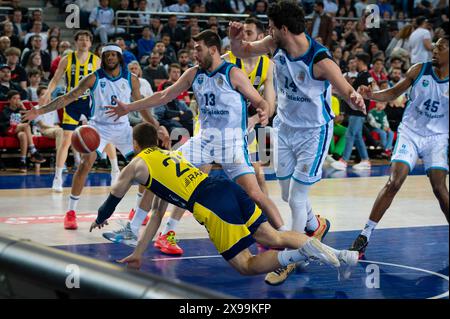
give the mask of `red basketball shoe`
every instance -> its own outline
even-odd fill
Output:
[[[76,215],[74,210],[69,210],[66,214],[64,220],[64,228],[67,229],[74,230],[78,228],[76,219]]]
[[[175,232],[173,231],[169,231],[168,233],[164,235],[160,234],[154,244],[154,247],[158,249],[162,252],[166,254],[173,255],[182,255],[184,252],[182,248],[177,245],[177,241],[175,237]]]
[[[133,218],[135,214],[135,210],[134,209],[130,209],[132,210],[130,211],[128,219],[131,221]],[[148,214],[142,223],[142,225],[145,225],[143,226],[147,225],[147,224],[149,220],[149,217]]]

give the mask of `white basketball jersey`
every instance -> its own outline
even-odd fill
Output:
[[[300,57],[293,58],[283,49],[279,48],[275,51],[273,59],[275,66],[276,87],[277,91],[278,105],[277,113],[280,121],[292,127],[301,128],[313,128],[322,126],[333,119],[334,115],[331,109],[331,87],[329,82],[315,79],[313,73],[313,62],[316,55],[321,52],[325,52],[330,56],[328,50],[323,46],[307,35],[310,45],[308,51]]]
[[[438,78],[433,69],[431,61],[423,64],[419,75],[413,84],[410,90],[409,99],[403,117],[401,124],[406,126],[415,133],[422,136],[428,136],[440,134],[449,134],[449,81],[448,77],[442,80]]]
[[[203,137],[207,138],[212,129],[218,130],[225,134],[226,129],[237,129],[242,131],[241,139],[245,136],[247,128],[247,105],[243,96],[232,86],[229,73],[235,65],[224,61],[218,68],[211,73],[199,69],[194,79],[192,86],[199,108],[199,117],[200,133]],[[232,135],[222,134],[225,141],[232,139]]]
[[[114,78],[110,77],[103,69],[99,69],[95,71],[96,81],[90,92],[92,104],[91,109],[91,120],[101,124],[114,124],[125,123],[129,121],[128,117],[124,116],[120,118],[115,122],[115,117],[109,117],[106,113],[106,106],[116,106],[115,98],[125,103],[131,103],[131,97],[132,88],[131,81],[131,73],[124,69],[122,69],[120,74]]]

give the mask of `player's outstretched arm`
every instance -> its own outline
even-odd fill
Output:
[[[392,101],[396,99],[401,95],[408,90],[411,85],[412,85],[419,75],[423,65],[422,63],[413,65],[407,72],[405,78],[398,82],[394,87],[376,92],[372,92],[371,89],[365,86],[361,86],[358,91],[364,98],[382,102],[387,102]]]
[[[22,121],[24,122],[34,120],[37,116],[51,112],[62,108],[76,100],[87,90],[93,87],[97,76],[93,73],[84,78],[81,81],[78,86],[69,92],[64,95],[57,98],[46,105],[43,106],[38,109],[34,108],[28,111],[22,111]]]
[[[105,106],[109,109],[106,113],[111,117],[117,117],[116,119],[127,114],[131,111],[137,111],[166,104],[176,98],[180,94],[184,91],[188,90],[191,86],[196,74],[198,67],[192,67],[183,73],[183,75],[174,84],[162,91],[156,93],[151,96],[129,104],[124,103],[116,99],[117,105],[115,106]]]
[[[267,36],[263,39],[258,41],[253,42],[249,42],[243,41],[243,24],[239,22],[230,22],[230,30],[229,35],[231,46],[231,50],[234,55],[240,58],[244,58],[255,57],[270,53],[271,53],[277,48],[271,36]]]
[[[44,103],[46,104],[50,102],[51,100],[51,95],[56,88],[57,85],[63,76],[65,71],[67,67],[68,60],[67,56],[64,56],[60,61],[54,75],[50,81],[48,85],[48,87],[47,91],[44,96]]]
[[[240,92],[243,96],[249,100],[251,104],[255,107],[258,113],[261,125],[264,126],[268,124],[268,115],[270,111],[269,103],[265,100],[253,86],[248,77],[242,70],[234,66],[230,71],[230,77],[231,83],[236,90]]]

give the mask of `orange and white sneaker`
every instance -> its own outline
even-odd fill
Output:
[[[154,244],[154,247],[158,249],[162,252],[166,254],[173,255],[182,255],[184,252],[182,248],[177,245],[177,241],[175,237],[175,232],[173,231],[169,231],[168,233],[164,235],[160,233]]]
[[[69,210],[66,214],[64,220],[64,228],[67,229],[74,230],[78,228],[76,219],[76,215],[74,210]]]
[[[135,214],[135,210],[133,209],[132,208],[129,214],[128,219],[131,221],[133,218]],[[148,214],[142,223],[143,226],[147,225],[147,224],[149,220],[149,217]]]
[[[319,227],[313,232],[306,232],[306,234],[310,237],[314,237],[321,241],[323,241],[324,237],[325,237],[329,230],[331,225],[329,221],[325,218],[319,216],[321,215],[316,215],[319,225]]]

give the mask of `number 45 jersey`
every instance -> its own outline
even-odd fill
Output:
[[[442,80],[438,78],[433,69],[431,62],[423,63],[420,73],[410,89],[409,99],[404,114],[401,125],[406,127],[419,135],[424,137],[449,133],[449,81],[448,77]]]
[[[106,113],[106,106],[116,106],[115,98],[125,103],[130,103],[131,101],[132,86],[131,81],[131,74],[127,69],[122,69],[119,75],[115,78],[111,77],[102,69],[98,69],[95,73],[96,77],[96,81],[90,92],[92,102],[91,109],[91,120],[100,124],[113,124],[128,123],[129,121],[128,117],[124,116],[120,118],[115,122],[115,117],[109,117]]]

